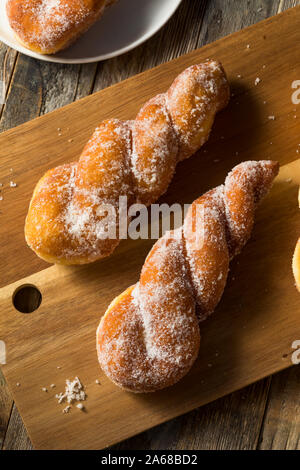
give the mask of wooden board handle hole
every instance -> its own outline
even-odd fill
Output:
[[[39,308],[40,304],[41,306],[42,297],[41,293],[38,288],[33,285],[27,284],[18,287],[15,291],[13,295],[12,300],[14,306],[19,312],[24,313],[31,313]]]

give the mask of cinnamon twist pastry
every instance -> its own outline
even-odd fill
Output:
[[[79,264],[88,263],[109,255],[119,243],[119,219],[120,213],[119,196],[127,196],[128,205],[138,202],[148,205],[152,203],[166,191],[174,173],[177,162],[189,157],[200,148],[208,138],[216,112],[220,110],[227,104],[229,97],[229,88],[225,73],[220,63],[210,60],[201,64],[192,66],[179,75],[166,93],[158,95],[145,104],[134,121],[107,120],[101,123],[87,144],[78,162],[63,165],[50,170],[41,178],[34,191],[26,221],[25,234],[28,245],[42,258],[49,262],[65,264]],[[104,210],[107,206],[108,213]]]
[[[72,44],[78,37],[89,29],[101,16],[108,5],[113,3],[117,0],[7,0],[6,5],[6,10],[9,22],[19,42],[32,51],[42,54],[54,54]]]
[[[300,292],[300,238],[299,238],[296,245],[293,257],[292,263],[292,267],[296,286],[299,292]],[[300,209],[300,189],[299,187],[298,198],[298,203]]]
[[[200,343],[200,333],[198,321],[204,319],[213,312],[221,297],[227,280],[229,261],[240,252],[250,236],[254,220],[255,207],[270,188],[273,180],[278,172],[278,163],[271,161],[249,161],[238,165],[229,173],[224,184],[208,192],[195,201],[190,207],[182,227],[166,234],[156,242],[146,259],[141,274],[139,282],[125,291],[112,302],[100,322],[97,332],[97,348],[99,363],[106,374],[116,385],[133,392],[152,392],[172,385],[186,375],[197,357]],[[200,230],[203,234],[197,239]]]

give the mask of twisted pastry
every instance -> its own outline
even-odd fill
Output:
[[[208,138],[216,112],[223,108],[229,100],[229,86],[221,64],[210,59],[203,64],[191,66],[177,77],[167,92],[156,96],[145,104],[134,121],[106,120],[97,128],[84,150],[78,162],[62,165],[47,172],[37,184],[31,202],[25,225],[25,234],[28,245],[42,258],[49,262],[65,264],[79,264],[88,263],[109,255],[119,243],[119,219],[120,213],[119,196],[127,196],[128,205],[138,202],[148,205],[152,203],[166,191],[174,173],[177,162],[191,156]],[[108,213],[103,210],[107,207]]]
[[[115,2],[117,0],[7,0],[6,5],[6,10],[9,22],[19,42],[32,51],[42,54],[53,54],[67,47],[71,44],[93,24],[99,19],[108,5]]]
[[[278,163],[271,161],[249,161],[238,165],[228,174],[224,184],[208,192],[195,201],[190,207],[182,227],[166,234],[156,242],[146,259],[141,274],[139,282],[125,291],[112,302],[100,322],[97,332],[97,348],[99,363],[106,374],[116,385],[133,392],[152,392],[170,386],[187,374],[198,355],[200,340],[200,333],[196,311],[201,321],[213,312],[221,297],[227,280],[229,262],[242,248],[250,236],[253,224],[256,205],[268,191],[278,171]],[[199,230],[203,233],[198,238]]]
[[[299,238],[296,245],[293,257],[292,263],[292,267],[295,280],[295,283],[298,290],[300,293],[300,238]],[[300,208],[300,189],[299,187],[298,198],[298,202]]]

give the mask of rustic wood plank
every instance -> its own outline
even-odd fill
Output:
[[[226,39],[222,43],[214,44],[201,51],[197,51],[188,56],[176,61],[162,66],[150,72],[104,91],[66,109],[60,110],[37,121],[32,122],[12,132],[7,133],[2,140],[6,139],[6,143],[10,142],[10,154],[13,154],[20,174],[20,185],[17,191],[20,199],[24,200],[29,198],[31,185],[34,186],[37,175],[49,166],[47,159],[41,159],[41,151],[46,142],[49,149],[53,154],[55,163],[67,158],[72,158],[72,152],[67,156],[69,150],[62,145],[63,154],[56,157],[57,141],[52,132],[56,122],[63,116],[72,120],[75,132],[82,132],[82,121],[86,118],[86,130],[95,125],[93,120],[98,119],[99,103],[102,103],[102,113],[109,115],[114,111],[125,117],[131,117],[139,104],[137,100],[144,100],[167,86],[170,81],[170,73],[173,76],[183,68],[184,64],[201,60],[209,53],[214,55],[218,50],[227,70],[231,81],[237,76],[237,62],[245,72],[243,80],[244,86],[250,93],[240,93],[240,107],[236,112],[237,119],[246,110],[247,121],[242,121],[240,126],[232,125],[234,102],[231,103],[229,109],[220,116],[217,123],[224,132],[224,139],[220,139],[220,130],[213,135],[207,147],[213,155],[218,155],[221,147],[224,157],[213,173],[211,169],[211,159],[195,159],[182,165],[180,177],[173,183],[173,196],[178,200],[180,188],[180,200],[198,195],[204,188],[199,189],[199,179],[200,175],[206,174],[205,183],[209,187],[220,181],[221,171],[222,175],[235,158],[232,154],[232,140],[239,146],[244,140],[245,124],[247,133],[249,134],[249,126],[252,130],[252,134],[256,136],[244,150],[238,159],[247,159],[248,155],[264,155],[266,150],[265,135],[269,133],[269,138],[278,144],[273,146],[274,158],[278,158],[282,162],[292,157],[292,153],[283,151],[287,148],[286,140],[288,134],[289,147],[295,149],[298,144],[295,119],[289,120],[291,105],[289,90],[284,93],[277,94],[280,83],[285,83],[287,78],[292,82],[294,70],[289,70],[288,63],[295,60],[295,49],[290,47],[297,38],[299,32],[290,22],[296,13],[290,12],[289,14],[282,16],[250,30]],[[229,382],[229,380],[240,380],[244,378],[240,386],[265,374],[253,375],[259,372],[258,363],[264,368],[269,361],[276,361],[276,368],[268,369],[268,373],[284,366],[281,359],[282,343],[272,342],[273,347],[278,347],[275,355],[270,354],[265,358],[265,340],[270,341],[270,333],[275,330],[267,328],[263,331],[261,327],[262,315],[267,324],[272,320],[272,327],[276,326],[275,318],[280,321],[279,317],[287,307],[289,311],[294,310],[286,305],[286,298],[288,294],[288,302],[298,302],[297,294],[289,280],[290,272],[289,266],[286,267],[288,273],[282,274],[283,282],[275,287],[277,298],[272,297],[272,302],[276,304],[276,309],[272,311],[272,319],[263,305],[270,300],[262,288],[258,299],[257,285],[253,282],[249,283],[250,260],[254,260],[254,254],[250,249],[260,250],[255,259],[262,261],[268,273],[272,267],[266,268],[263,252],[270,263],[273,259],[273,255],[269,257],[266,248],[271,249],[273,253],[278,253],[278,243],[280,247],[280,252],[285,258],[280,240],[276,236],[276,251],[274,245],[264,244],[262,240],[268,240],[270,229],[266,224],[258,224],[265,232],[260,235],[258,231],[255,239],[247,246],[250,251],[245,252],[245,262],[248,268],[247,273],[243,270],[239,270],[239,283],[230,286],[237,291],[226,291],[228,296],[228,303],[223,299],[221,308],[223,313],[228,311],[232,314],[236,313],[236,317],[233,322],[230,315],[230,326],[221,327],[222,322],[226,322],[227,315],[215,315],[211,323],[218,332],[226,331],[230,336],[230,340],[222,341],[215,333],[205,335],[205,329],[209,328],[208,323],[203,327],[203,341],[213,341],[227,349],[222,356],[231,372],[226,383],[231,387],[227,391],[232,390],[238,387],[237,382]],[[91,303],[100,281],[97,276],[101,276],[101,310],[105,308],[109,300],[105,295],[112,296],[126,286],[131,280],[135,279],[140,267],[141,260],[136,257],[145,255],[140,250],[139,245],[134,243],[134,257],[129,252],[131,265],[125,255],[127,249],[124,244],[120,249],[118,261],[112,259],[101,263],[101,271],[95,266],[89,266],[81,271],[83,277],[76,275],[76,283],[74,277],[65,279],[63,273],[56,272],[54,268],[48,268],[50,278],[44,273],[32,276],[29,282],[40,282],[44,279],[49,280],[49,289],[53,284],[53,289],[57,285],[58,277],[63,276],[59,281],[61,286],[67,281],[69,282],[60,294],[68,296],[72,285],[73,293],[76,286],[82,289],[84,284],[84,295],[78,295],[76,300],[78,307],[72,315],[77,315],[75,322],[78,326],[78,332],[87,333],[85,338],[80,343],[90,351],[94,351],[93,333],[94,324],[89,324],[83,316],[83,312],[90,312]],[[40,376],[30,375],[27,381],[27,393],[22,387],[22,395],[14,386],[18,373],[15,364],[19,364],[20,357],[15,357],[14,363],[9,363],[5,368],[6,374],[10,376],[10,382],[33,435],[40,446],[63,445],[62,441],[55,434],[56,442],[52,441],[54,437],[48,430],[34,428],[37,432],[33,433],[32,421],[35,415],[32,411],[32,407],[42,405],[34,394],[39,394],[41,384],[45,383],[50,374],[45,364],[51,365],[48,353],[41,341],[40,329],[37,335],[39,347],[37,353],[34,357],[37,363],[43,362],[38,369]],[[63,299],[58,300],[43,282],[44,302],[41,307],[38,317],[33,315],[22,319],[16,318],[16,312],[11,309],[11,295],[16,285],[1,290],[5,293],[6,304],[2,302],[2,308],[5,308],[6,316],[2,315],[1,326],[2,328],[2,321],[6,322],[3,329],[9,336],[7,343],[14,349],[12,340],[17,337],[11,334],[14,329],[12,323],[19,329],[22,324],[22,335],[29,334],[30,341],[22,341],[23,353],[19,348],[11,350],[9,354],[22,354],[22,364],[26,357],[26,350],[31,363],[33,358],[28,354],[30,348],[34,347],[33,332],[38,330],[32,328],[35,326],[45,331],[42,327],[43,312],[57,312],[63,308],[69,308],[70,304]],[[206,361],[202,363],[204,377],[207,381],[209,377],[214,377],[214,388],[209,381],[204,387],[196,380],[190,383],[189,387],[179,386],[181,392],[186,392],[184,399],[176,393],[166,394],[168,398],[169,416],[175,416],[178,412],[182,412],[193,406],[204,402],[218,396],[218,386],[221,386],[224,394],[224,379],[217,383],[216,379],[222,377],[213,369],[211,374],[207,373],[208,356]],[[76,441],[76,445],[93,445],[93,439],[102,438],[105,444],[116,439],[116,429],[128,433],[136,431],[143,425],[150,425],[162,419],[161,410],[166,413],[165,403],[161,402],[158,396],[146,398],[152,413],[147,413],[148,421],[146,422],[142,419],[137,420],[136,406],[144,413],[144,405],[140,401],[134,402],[134,409],[132,413],[126,413],[126,422],[128,426],[134,424],[131,428],[127,429],[119,425],[115,418],[110,420],[116,426],[103,426],[106,432],[99,436],[93,436],[91,441],[82,442],[82,437],[77,435],[76,438],[80,437],[80,441]],[[256,76],[253,70],[254,65],[261,69],[268,54],[273,55],[278,48],[278,40],[283,41],[278,37],[277,30],[280,26],[285,38],[285,46],[290,55],[279,56],[276,71],[271,66],[265,70],[260,87],[255,87],[254,82]],[[68,362],[67,376],[72,376],[72,365],[74,360],[77,368],[82,360],[88,357],[92,357],[93,352],[84,354],[83,349],[79,352],[77,346],[77,337],[72,336],[70,340],[80,355],[78,358],[72,347],[72,354],[65,355],[66,343],[60,351],[63,355],[58,358]],[[265,31],[274,40],[263,43],[258,40],[256,53],[245,55],[245,39],[251,38],[254,44],[256,37],[261,37]],[[26,208],[18,206],[10,201],[8,196],[6,209],[11,215],[10,206],[14,211],[18,211],[19,227],[15,232],[22,234],[23,222]],[[235,331],[234,337],[243,342],[243,362],[240,352],[238,356],[239,360],[235,363],[228,359],[234,350],[231,335]],[[268,91],[273,98],[271,108],[277,117],[275,121],[271,123],[267,120],[268,112],[264,110],[262,99]],[[57,414],[54,408],[42,406],[43,414],[53,414],[52,422],[59,422],[59,428],[62,436],[67,425],[61,420],[62,416]],[[241,290],[247,293],[248,308],[244,310],[242,316],[232,310],[233,306],[237,307],[239,298]],[[274,204],[279,212],[277,201],[285,201],[285,197],[279,194],[269,207],[270,213],[264,215],[264,220],[275,220],[272,216]],[[22,153],[26,149],[30,149],[31,160],[36,162],[29,168],[25,168]],[[60,323],[62,332],[68,332],[68,325],[63,325],[63,321],[69,321],[69,314],[55,316],[56,321]],[[249,96],[253,97],[261,113],[249,114]],[[104,401],[107,393],[109,397],[113,393],[115,397],[118,392],[115,388],[110,390],[107,382],[105,388],[103,384],[101,397]],[[292,211],[289,211],[288,217],[289,223],[297,224],[296,216],[297,207],[292,204]],[[263,361],[256,356],[259,350],[253,342],[253,338],[261,338]],[[113,272],[115,281],[105,275],[105,266],[109,269],[110,263],[119,267]],[[85,372],[90,374],[87,379],[91,385],[95,373],[94,364],[89,368],[85,367]],[[93,402],[90,409],[98,416],[100,424],[103,417],[99,405],[93,408]],[[255,279],[261,286],[258,276],[263,276],[262,268],[255,264]],[[249,328],[242,330],[243,322],[250,318],[255,330]],[[120,414],[120,410],[113,407],[113,411],[109,408],[110,413],[118,412],[118,419],[125,419],[124,415]],[[117,398],[121,401],[135,399],[123,394]],[[35,421],[35,425],[42,426],[47,423],[48,419]],[[32,369],[21,366],[25,381],[25,372],[31,374]],[[289,315],[288,322],[294,329],[295,323],[294,317]],[[285,221],[283,227],[289,228],[286,214],[279,219]],[[180,409],[171,409],[171,397],[175,406],[179,403]],[[127,102],[119,99],[125,89]],[[47,362],[44,363],[41,345],[47,357]],[[285,124],[288,128],[283,135],[280,131]],[[241,282],[250,284],[247,289],[241,287]],[[13,261],[15,257],[15,246],[8,251],[13,253]],[[19,267],[11,263],[13,269],[19,273]],[[85,323],[84,331],[79,327],[80,321]],[[122,275],[122,265],[127,274],[126,279]],[[284,334],[291,334],[286,324]],[[30,326],[29,333],[25,333],[25,325]],[[251,293],[250,286],[256,293],[255,299]],[[202,361],[205,348],[205,342],[203,342],[202,355]],[[260,303],[259,320],[257,316],[257,310]],[[83,283],[86,274],[89,282]],[[85,421],[82,425],[88,427],[89,423]],[[128,409],[125,405],[121,410],[121,412]],[[295,191],[295,187],[291,185],[290,190]],[[8,155],[3,154],[4,162]],[[56,303],[50,306],[51,299]],[[93,314],[89,321],[94,322]],[[232,57],[233,47],[236,55]],[[100,301],[98,302],[96,308],[100,308]],[[287,338],[289,347],[291,338]],[[167,197],[172,194],[172,187]],[[68,270],[70,277],[73,270]],[[164,420],[168,417],[163,413]],[[294,192],[289,195],[294,198]],[[254,241],[260,239],[260,244]],[[59,339],[59,333],[54,336]],[[235,365],[241,366],[236,370]],[[189,187],[185,184],[189,180]],[[285,341],[284,335],[280,339]],[[285,306],[282,310],[282,301]],[[248,307],[251,303],[252,310]],[[288,192],[288,186],[284,186]],[[43,321],[47,321],[46,315]],[[71,419],[77,419],[72,415]],[[192,403],[193,398],[197,401]],[[227,120],[229,114],[231,119]],[[285,239],[284,246],[287,247]],[[247,368],[250,367],[251,374]],[[202,387],[200,391],[197,386]],[[195,372],[198,378],[198,371]],[[76,427],[73,434],[76,434]],[[252,316],[252,311],[256,312]],[[145,91],[148,95],[144,96]],[[210,346],[216,347],[216,344]],[[128,278],[131,274],[132,278]],[[161,397],[163,401],[163,393]]]
[[[273,376],[271,385],[270,392],[259,444],[258,448],[264,450],[300,450],[300,398],[299,394],[300,386],[300,367],[296,366]]]
[[[270,385],[271,377],[259,383],[253,385],[242,391],[232,394],[187,415],[159,426],[114,447],[121,449],[134,448],[168,449],[166,448],[217,449],[252,449],[256,448],[262,423]],[[200,47],[233,32],[241,29],[282,11],[299,4],[299,0],[276,1],[264,0],[266,1],[257,0],[249,2],[241,2],[237,0],[215,0],[208,2],[202,25],[195,43],[191,47]],[[200,432],[195,432],[189,421],[199,423]],[[255,415],[254,423],[249,426],[249,419]],[[188,19],[193,24],[194,18],[192,14]],[[236,419],[238,409],[240,419]],[[187,29],[191,27],[189,21]]]
[[[152,38],[137,48],[123,55],[104,62],[99,63],[94,89],[93,91],[97,91],[160,64],[184,54],[196,48],[197,40],[201,26],[206,6],[207,0],[199,0],[193,1],[185,0],[180,6],[175,14],[161,30]]]
[[[3,444],[11,413],[13,404],[13,400],[6,384],[4,377],[0,369],[0,450]]]
[[[259,449],[272,449],[276,450],[289,449],[299,449],[300,445],[299,441],[300,437],[299,388],[299,368],[295,367],[271,377],[267,404],[266,413],[262,424],[258,446]],[[300,4],[299,0],[280,0],[277,13]]]
[[[113,297],[136,280],[142,261],[152,241],[127,241],[113,257],[100,263],[76,269],[54,266],[0,290],[0,327],[3,339],[6,343],[9,360],[3,369],[32,437],[38,448],[100,448],[205,403],[290,365],[290,361],[282,359],[283,352],[289,352],[296,333],[300,331],[298,294],[294,287],[287,256],[294,244],[289,233],[299,231],[298,209],[294,202],[300,182],[300,162],[296,161],[283,166],[274,188],[257,213],[255,229],[252,239],[239,257],[231,266],[231,274],[222,301],[211,319],[201,324],[202,340],[199,358],[190,373],[172,389],[141,396],[124,392],[112,384],[97,367],[94,336],[99,317]],[[66,418],[53,398],[55,392],[43,393],[41,388],[55,382],[58,392],[62,389],[65,378],[80,377],[88,392],[87,412],[83,419],[74,409]],[[12,295],[21,284],[33,284],[41,290],[44,299],[38,311],[30,315],[19,314],[12,306]],[[254,399],[248,416],[242,418],[241,434],[250,425]],[[210,175],[209,187],[220,181],[220,174]],[[276,231],[276,236],[270,245],[270,234]],[[281,268],[279,276],[274,276],[279,264]],[[101,387],[95,384],[96,377],[100,379]],[[277,148],[276,160],[282,151]],[[61,371],[56,369],[57,364],[63,366]],[[235,409],[230,402],[228,409]],[[101,433],[92,432],[96,427]],[[20,380],[21,388],[15,385]],[[265,294],[272,289],[272,295]]]
[[[69,66],[40,62],[25,56],[21,55],[1,44],[0,53],[0,62],[5,73],[5,80],[7,87],[7,96],[6,103],[0,110],[0,130],[3,131],[72,102],[85,96],[91,92],[94,81],[96,69],[96,64],[80,66]],[[31,445],[26,430],[15,406],[12,413],[13,402],[4,378],[0,371],[0,450],[3,445],[8,449],[28,449]],[[3,67],[6,60],[6,68]],[[5,435],[6,433],[5,443],[3,444]],[[15,441],[14,435],[18,436]]]
[[[112,77],[109,77],[109,69],[107,69],[106,74],[102,75],[101,76],[101,81],[98,77],[96,81],[95,89],[98,89],[108,85],[109,84],[111,84],[111,80],[109,83],[109,78],[113,81],[117,81],[118,79],[118,69],[118,65],[114,64],[113,68],[112,66],[113,72],[111,76]],[[90,80],[91,73],[88,73],[85,78],[83,82],[83,88],[87,90],[91,87],[92,87],[93,80],[94,79]],[[55,99],[54,101],[52,97],[48,100],[49,101],[45,100],[45,110],[48,110],[55,109],[55,104],[53,108],[53,103],[55,103]],[[85,92],[84,91],[82,95],[80,91],[81,90],[80,77],[77,83],[77,91],[75,95],[73,96],[78,97],[85,96]],[[279,7],[283,9],[284,9],[284,5],[285,3],[288,7],[298,3],[297,1],[282,2],[281,0]],[[126,72],[126,62],[123,63],[125,64],[122,68],[122,63],[120,67],[122,79],[126,77],[122,75],[123,74],[125,69]],[[135,66],[139,72],[143,67],[139,69],[139,64],[131,66],[133,71],[132,74],[136,73],[135,71],[134,73]],[[194,43],[195,34],[191,35],[192,40]],[[99,78],[99,73],[103,72],[102,71],[101,67],[99,67],[98,76]],[[150,54],[150,63],[152,59],[151,58],[153,54],[153,50]],[[266,9],[270,9],[270,5],[266,5]],[[260,4],[262,3],[266,3],[270,4],[270,2],[259,2]],[[139,55],[144,60],[143,54]],[[159,44],[160,46],[165,43],[161,42]],[[146,55],[145,64],[148,60]],[[49,89],[50,97],[51,95],[51,89]],[[199,40],[201,40],[201,35],[199,35]],[[183,5],[187,4],[187,2],[184,2]],[[154,62],[153,65],[157,63],[160,63],[158,62]],[[240,8],[240,1],[239,4],[238,8]],[[68,93],[71,90],[67,89]],[[271,2],[273,4],[277,2]],[[211,40],[209,39],[205,39],[209,41]],[[159,427],[163,429],[163,426]],[[116,59],[114,59],[115,63]],[[94,69],[94,73],[95,75],[95,71]],[[131,52],[129,55],[132,54]],[[113,78],[116,77],[116,79]],[[196,3],[198,2],[193,2]],[[232,2],[227,2],[230,3]],[[264,18],[259,18],[262,19]],[[134,58],[133,61],[134,63]]]
[[[6,130],[21,124],[38,116],[41,104],[42,95],[41,94],[41,78],[37,61],[28,57],[18,54],[14,71],[11,81],[11,83],[0,121],[0,131]]]
[[[187,449],[214,450],[255,449],[257,442],[263,417],[270,378],[268,378],[257,383],[216,401],[150,430],[113,447],[119,450],[150,449],[154,450],[165,449],[183,450]]]
[[[0,119],[4,108],[4,102],[9,89],[11,79],[15,65],[16,60],[17,56],[17,52],[11,49],[2,43],[0,43],[0,71],[1,69],[0,76],[1,85],[0,96]]]
[[[10,84],[17,56],[17,52],[11,49],[2,43],[0,43],[0,68],[1,72],[0,79],[4,84],[0,95],[1,99],[0,106],[0,119],[4,108],[4,102],[9,89]],[[0,369],[0,450],[3,444],[4,438],[8,424],[13,404],[13,400],[10,394],[3,375]]]
[[[263,20],[277,13],[280,5],[280,0],[254,0],[248,1],[232,0],[228,0],[225,2],[222,0],[214,0],[209,2],[205,14],[203,21],[203,26],[200,32],[197,44],[198,47],[216,40],[227,35]]]
[[[295,6],[299,5],[299,0],[280,0],[278,8],[277,13],[279,13],[288,9],[289,8],[295,7]]]
[[[15,405],[14,404],[12,411],[3,446],[2,450],[32,450],[32,445],[25,428],[21,418]]]

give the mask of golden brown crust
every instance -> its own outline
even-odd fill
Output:
[[[292,261],[292,268],[296,286],[299,292],[300,292],[300,238],[299,238],[296,245]],[[298,198],[298,204],[300,208],[300,189],[299,187]]]
[[[72,43],[100,18],[106,6],[111,3],[109,0],[8,0],[6,6],[7,15],[10,25],[19,41],[27,48],[37,53],[44,54],[54,54],[67,47]]]
[[[77,264],[88,263],[109,255],[119,243],[119,229],[118,220],[104,225],[104,217],[98,214],[105,204],[111,204],[118,215],[118,204],[119,196],[127,196],[129,205],[136,202],[148,205],[154,202],[166,191],[174,173],[177,162],[191,155],[208,137],[216,112],[227,104],[229,97],[229,88],[225,73],[218,62],[210,60],[202,64],[188,68],[177,78],[171,88],[173,92],[156,96],[144,105],[138,114],[135,121],[122,121],[111,119],[100,124],[87,144],[78,163],[57,167],[46,174],[38,184],[33,195],[26,221],[25,232],[28,245],[41,257],[47,261],[65,264]],[[179,116],[188,123],[189,132],[178,124]],[[103,233],[112,230],[112,239],[102,239]]]
[[[292,264],[293,272],[295,280],[295,283],[298,290],[300,293],[300,238],[299,238],[296,245],[293,257]]]
[[[146,259],[138,283],[128,289],[112,302],[100,322],[97,332],[97,350],[99,363],[106,374],[115,384],[133,392],[152,392],[174,384],[187,374],[197,357],[200,343],[200,332],[195,308],[203,321],[214,310],[222,295],[226,283],[230,259],[239,252],[247,241],[253,225],[255,207],[271,186],[279,167],[278,162],[268,161],[251,161],[240,164],[229,173],[224,184],[203,195],[192,204],[185,219],[183,227],[166,234],[156,242]]]
[[[34,191],[25,224],[25,236],[27,242],[41,258],[47,261],[62,264],[82,264],[92,262],[99,258],[109,256],[119,242],[117,225],[106,218],[105,204],[110,204],[118,212],[118,200],[120,192],[124,190],[126,194],[130,195],[130,176],[126,170],[124,159],[128,151],[128,126],[117,120],[106,120],[97,129],[81,155],[79,162],[63,165],[50,170],[42,177]],[[103,237],[108,230],[112,231],[112,237]],[[99,198],[103,206],[103,211],[99,211]]]

